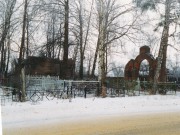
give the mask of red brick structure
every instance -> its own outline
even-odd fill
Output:
[[[147,60],[149,64],[149,74],[146,79],[148,80],[146,81],[153,81],[153,80],[155,73],[157,62],[157,61],[152,55],[150,52],[150,48],[147,46],[143,46],[140,48],[140,52],[139,54],[135,59],[131,59],[126,65],[125,68],[125,73],[124,71],[125,75],[124,73],[125,80],[137,80],[137,79],[139,76],[139,72],[141,63],[143,60]]]
[[[53,59],[44,57],[40,57],[30,56],[25,60],[25,70],[26,74],[33,75],[44,75],[59,76],[61,78],[62,75],[64,71],[63,66],[63,61],[62,61],[58,59]],[[72,78],[74,77],[75,69],[75,64],[74,60],[70,59],[68,61],[68,69],[66,69],[67,71],[67,77],[65,78]]]

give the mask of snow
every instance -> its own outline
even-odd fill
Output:
[[[166,95],[146,95],[127,97],[123,97],[109,98],[111,97],[104,98],[100,98],[95,97],[87,98],[86,99],[81,97],[74,98],[70,101],[69,99],[57,99],[49,100],[45,98],[43,101],[40,101],[35,104],[29,101],[24,103],[18,102],[8,102],[3,106],[1,106],[2,122],[2,126],[7,127],[15,127],[21,125],[35,125],[53,123],[57,122],[61,123],[91,119],[99,118],[104,117],[118,116],[141,115],[158,113],[175,112],[180,112],[180,91],[176,94]]]

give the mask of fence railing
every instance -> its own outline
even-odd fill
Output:
[[[37,90],[37,89],[40,90],[44,90],[53,89],[62,88],[64,87],[63,80],[59,80],[59,77],[57,76],[31,76],[27,75],[26,78],[26,89],[29,90],[34,90],[32,89]]]
[[[81,97],[87,98],[88,97],[95,97],[99,95],[100,95],[101,89],[100,82],[98,81],[81,81],[65,80],[61,80],[60,81],[58,77],[54,77],[46,76],[48,77],[40,76],[27,76],[26,79],[26,100],[33,101],[31,102],[36,103],[38,101],[45,100],[43,99],[51,100],[55,98],[60,99],[72,98]],[[151,89],[152,91],[153,84],[152,82],[142,81],[125,81],[123,80],[118,83],[120,84],[112,85],[107,85],[107,96],[112,97],[134,96],[140,95],[143,94],[150,94]],[[0,92],[1,98],[1,104],[4,105],[6,100],[7,101],[19,101],[20,97],[20,93],[19,95],[20,90],[10,87],[4,87],[2,85],[2,91]],[[157,87],[157,91],[158,91],[162,94],[167,94],[168,92],[175,93],[176,93],[177,86],[175,82],[169,82],[163,83],[159,82]]]
[[[111,96],[126,96],[124,95],[132,96],[144,94],[151,94],[151,93],[153,89],[153,82],[146,81],[142,81],[136,80],[138,81],[121,81],[119,85],[114,85],[116,86],[111,85],[111,87],[108,87],[108,91],[107,93]],[[172,94],[176,94],[177,89],[178,85],[177,86],[176,82],[159,82],[157,85],[157,92],[160,94],[166,94],[170,93]]]

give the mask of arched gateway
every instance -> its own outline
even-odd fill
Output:
[[[152,81],[154,77],[155,72],[157,63],[157,61],[152,55],[150,52],[150,48],[147,46],[143,46],[140,48],[140,52],[139,55],[134,59],[136,60],[132,59],[127,63],[125,67],[125,71],[124,74],[125,72],[124,78],[125,76],[125,80],[137,80],[138,76],[139,77],[141,81],[145,79],[147,81]],[[143,60],[147,60],[148,64],[149,62],[148,69],[148,74],[143,75],[145,76],[140,76],[139,74],[141,69],[140,69],[142,61],[145,61]]]

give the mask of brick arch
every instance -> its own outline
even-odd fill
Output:
[[[134,63],[134,59],[132,59],[126,64],[125,69],[125,73],[124,71],[125,75],[125,79],[128,80],[132,80],[133,74]]]
[[[152,81],[153,80],[156,67],[156,61],[153,56],[149,53],[143,53],[139,55],[138,55],[135,60],[134,63],[134,67],[136,70],[134,71],[136,71],[134,79],[137,79],[139,76],[139,72],[140,66],[142,62],[142,61],[147,60],[149,64],[149,74],[147,79],[148,81]]]
[[[149,64],[149,74],[147,78],[148,81],[152,81],[153,80],[156,67],[156,64],[157,62],[151,54],[150,52],[150,48],[148,46],[144,46],[140,48],[140,54],[134,59],[136,60],[132,59],[126,64],[125,69],[125,80],[137,80],[137,79],[139,76],[139,72],[140,66],[143,60],[147,60]]]

